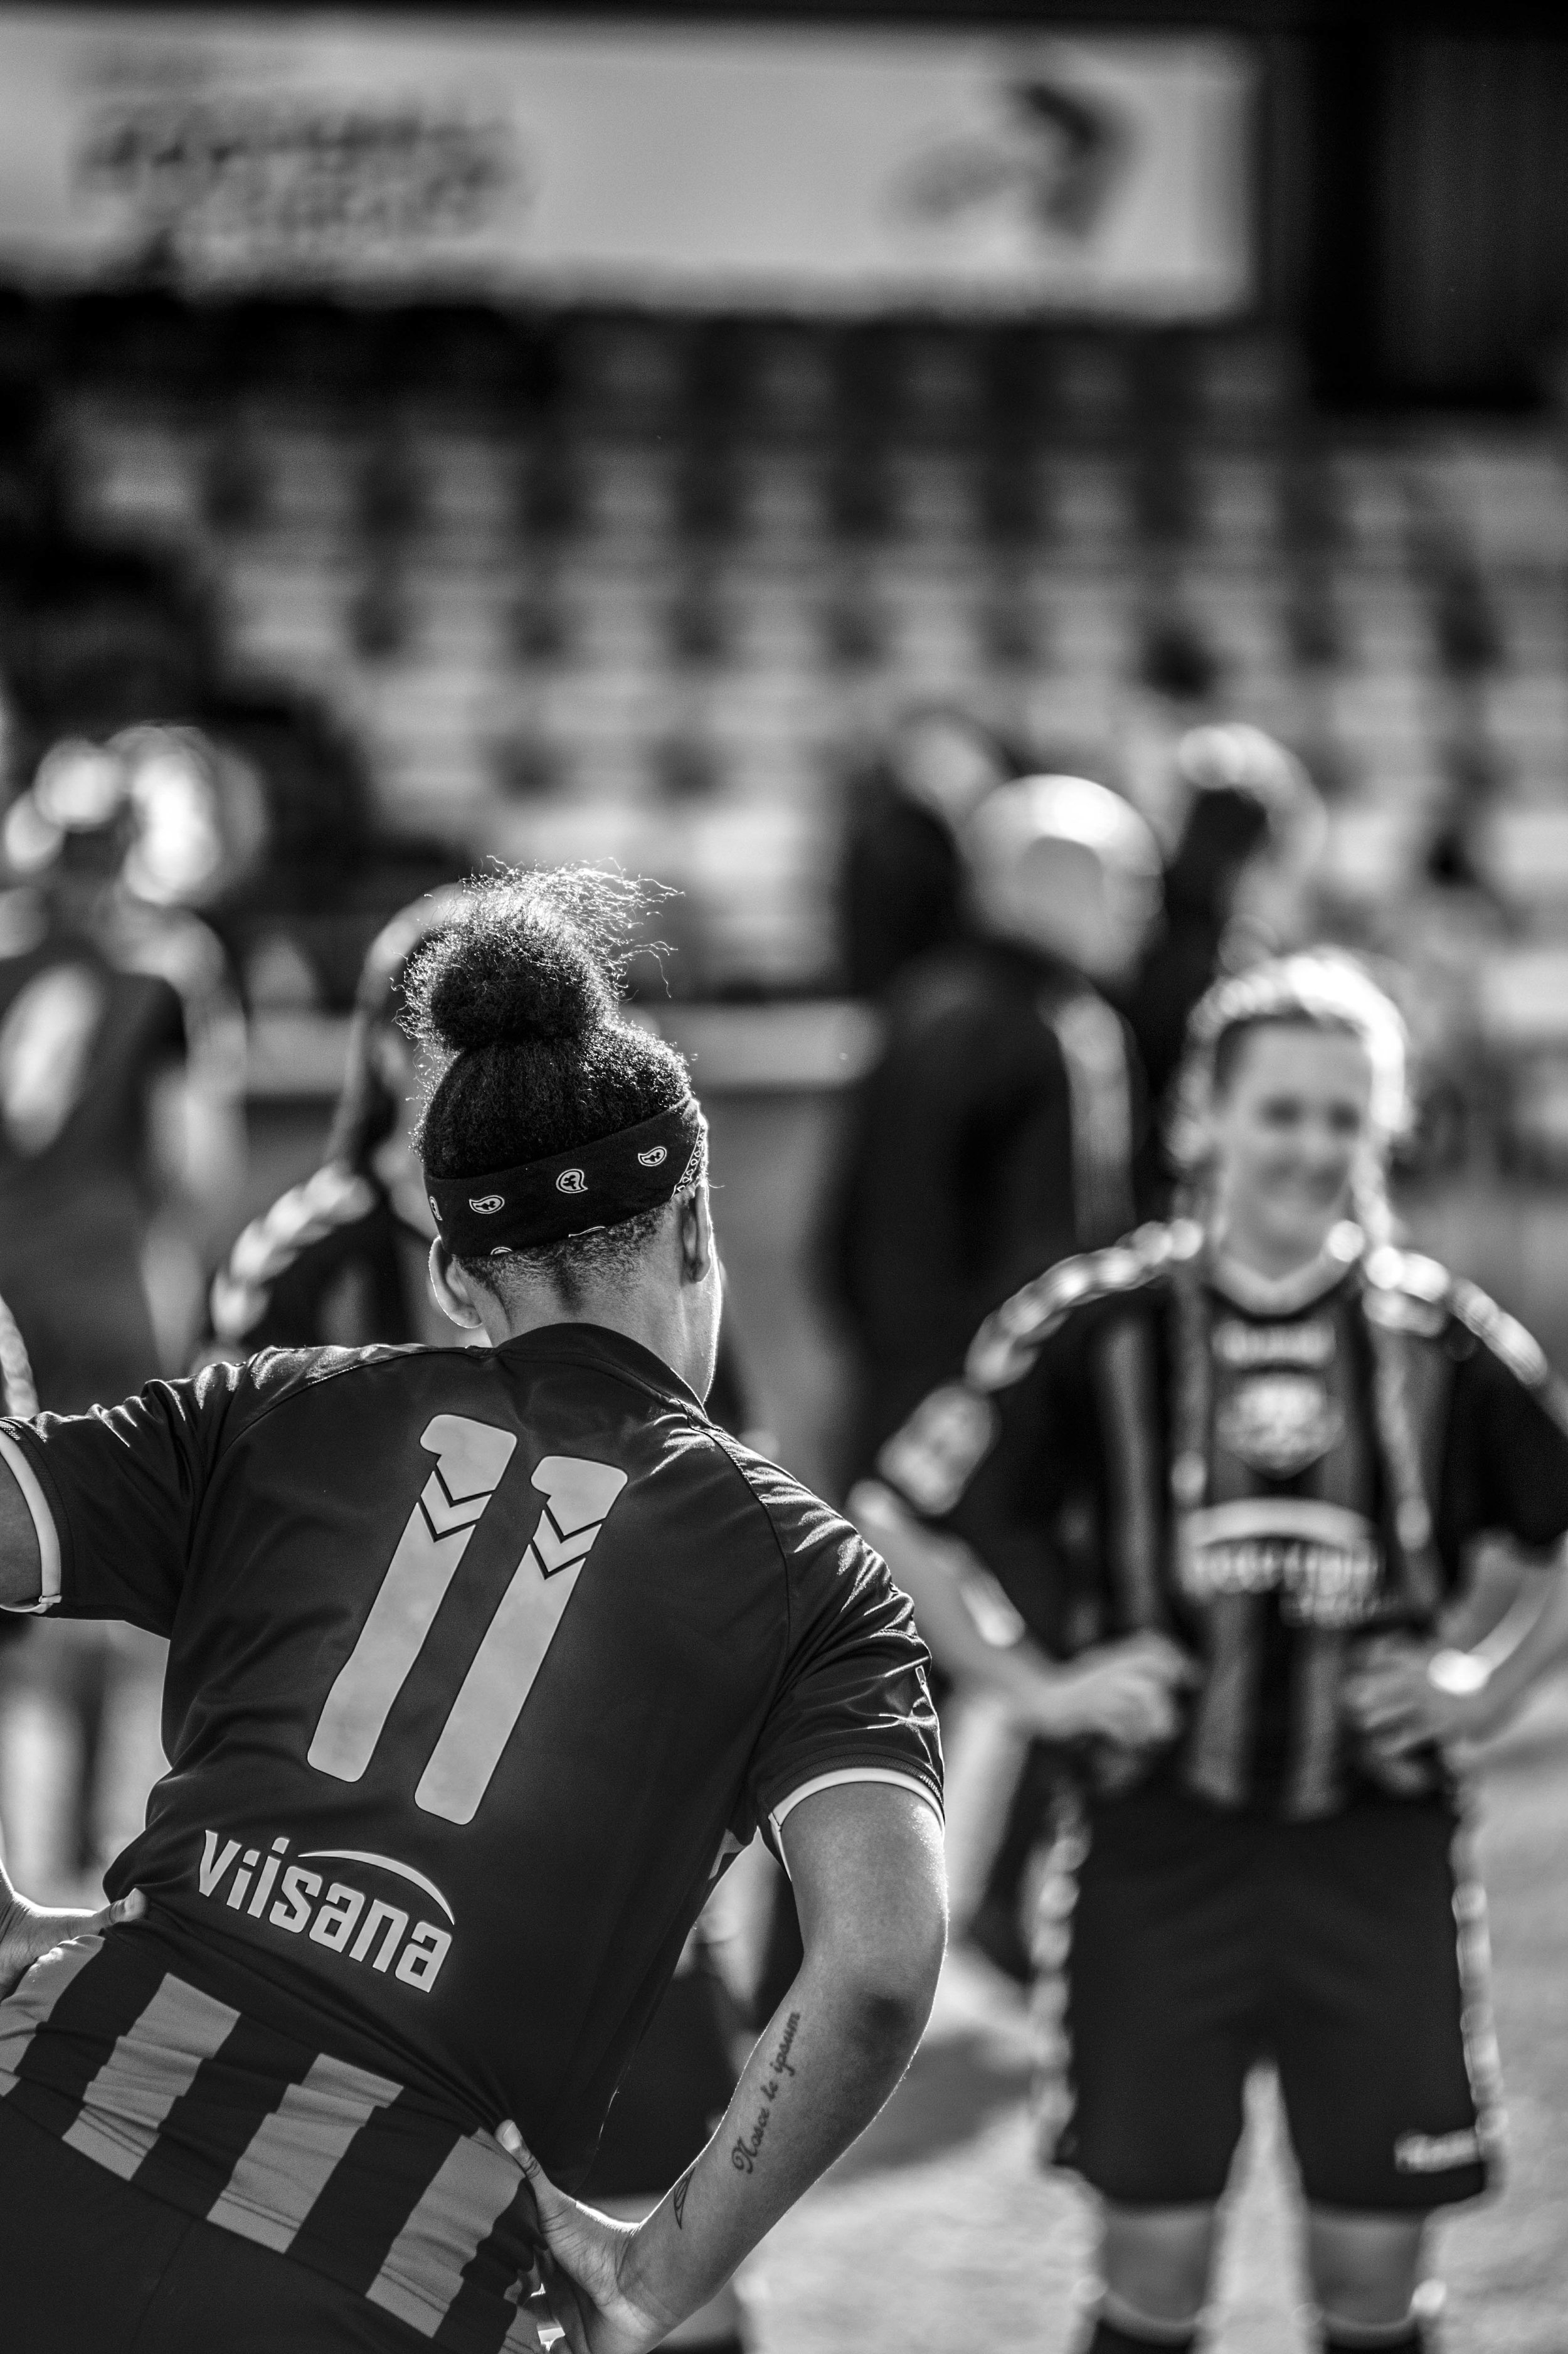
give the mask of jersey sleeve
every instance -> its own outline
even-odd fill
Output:
[[[1470,1360],[1469,1410],[1474,1418],[1472,1458],[1478,1472],[1477,1490],[1481,1527],[1506,1532],[1529,1547],[1549,1546],[1568,1533],[1568,1392],[1529,1332],[1483,1295],[1466,1285],[1457,1288],[1460,1317],[1478,1346]]]
[[[159,1635],[169,1634],[184,1583],[191,1543],[242,1368],[215,1363],[192,1381],[156,1382],[117,1406],[72,1416],[48,1415],[0,1423],[0,1449],[32,1513],[43,1569],[39,1601],[30,1608],[72,1617],[121,1619]]]
[[[1056,1390],[1069,1337],[1054,1308],[1049,1289],[1054,1276],[1026,1288],[985,1321],[972,1342],[959,1376],[933,1389],[879,1450],[876,1474],[915,1516],[965,1540],[994,1568],[1021,1515],[1027,1519],[1035,1501],[1040,1465],[1059,1437]]]
[[[796,1804],[821,1788],[857,1782],[880,1782],[907,1787],[941,1815],[942,1769],[938,1732],[926,1674],[929,1655],[916,1633],[910,1602],[894,1585],[886,1565],[845,1522],[770,1467],[760,1467],[762,1498],[782,1555],[789,1632],[784,1671],[747,1767],[747,1797],[776,1852],[782,1825]]]

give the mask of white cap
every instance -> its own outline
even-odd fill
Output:
[[[1108,978],[1126,969],[1141,946],[1158,907],[1162,864],[1152,831],[1128,801],[1097,782],[1072,775],[1027,777],[992,790],[977,809],[963,835],[974,901],[989,930],[1058,956],[1093,978]]]

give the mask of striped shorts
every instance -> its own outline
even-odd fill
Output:
[[[17,2265],[39,2268],[18,2219],[27,2211],[28,2154],[47,2136],[79,2181],[79,2160],[137,2195],[116,2205],[107,2191],[109,2241],[134,2240],[149,2208],[208,2228],[182,2235],[175,2266],[202,2264],[201,2245],[214,2237],[245,2272],[238,2240],[268,2254],[261,2271],[298,2299],[313,2276],[317,2300],[359,2318],[296,2341],[280,2330],[243,2343],[369,2347],[431,2345],[470,2354],[519,2354],[536,2344],[531,2319],[518,2308],[533,2284],[531,2195],[494,2138],[440,2114],[396,2082],[293,2041],[198,1988],[165,1967],[161,1944],[130,1928],[77,1939],[44,1958],[0,2008],[0,2272],[9,2302]],[[96,2275],[101,2261],[96,2242],[79,2226],[56,2295],[64,2296],[81,2265]],[[132,2343],[79,2333],[61,2345]],[[161,2326],[142,2346],[174,2347]],[[221,2339],[235,2349],[226,2298]],[[32,2349],[53,2340],[19,2336]]]

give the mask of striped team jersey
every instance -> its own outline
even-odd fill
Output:
[[[1361,1645],[1384,1630],[1429,1631],[1465,1575],[1470,1540],[1494,1531],[1539,1548],[1568,1532],[1568,1399],[1532,1338],[1484,1295],[1428,1259],[1392,1249],[1367,1250],[1353,1228],[1298,1278],[1268,1287],[1211,1257],[1195,1225],[1144,1228],[1120,1247],[1065,1261],[1018,1293],[979,1329],[959,1380],[934,1390],[880,1452],[880,1474],[916,1514],[966,1540],[1035,1638],[1058,1655],[1143,1629],[1167,1630],[1190,1651],[1199,1670],[1181,1735],[1165,1757],[1140,1761],[1216,1806],[1302,1819],[1328,1815],[1352,1800],[1412,1795],[1440,1778],[1436,1757],[1392,1769],[1356,1747],[1342,1706],[1342,1685]],[[1100,1780],[1122,1788],[1141,1766],[1100,1754]]]
[[[440,2345],[483,2350],[527,2341],[516,2307],[531,2266],[527,2199],[492,2128],[509,2115],[557,2179],[580,2180],[619,2080],[716,1876],[760,1825],[772,1844],[793,1805],[823,1785],[865,1779],[901,1783],[940,1807],[940,1762],[921,1644],[881,1561],[825,1506],[719,1431],[666,1365],[621,1335],[579,1324],[547,1328],[496,1348],[280,1352],[149,1389],[112,1411],[0,1424],[0,1447],[34,1511],[47,1610],[122,1617],[170,1637],[164,1740],[173,1765],[151,1799],[146,1829],[113,1867],[110,1893],[146,1892],[148,1919],[72,1943],[37,1966],[0,2009],[0,2100],[141,2188],[351,2285]]]

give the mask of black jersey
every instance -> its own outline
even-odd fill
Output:
[[[121,1617],[171,1638],[164,1733],[172,1765],[109,1885],[147,1893],[149,1920],[37,1968],[0,2012],[0,2096],[147,2189],[334,2273],[450,2343],[498,2346],[515,2315],[502,2294],[526,2257],[506,2235],[519,2183],[487,2127],[512,2115],[553,2175],[580,2179],[618,2080],[716,1875],[760,1824],[769,1840],[803,1795],[834,1781],[893,1780],[939,1804],[939,1753],[909,1606],[853,1531],[781,1472],[724,1437],[670,1369],[627,1338],[570,1324],[486,1349],[277,1352],[147,1391],[112,1411],[5,1425],[0,1442],[33,1507],[54,1606],[71,1615]]]
[[[157,1368],[159,1358],[139,1257],[159,1191],[150,1110],[159,1079],[175,1071],[209,1097],[233,1099],[239,1088],[243,1038],[216,938],[199,921],[108,898],[90,929],[55,923],[29,892],[0,900],[0,1279],[32,1354],[39,1394],[48,1407],[71,1412],[136,1385]]]
[[[1493,1303],[1428,1259],[1386,1248],[1362,1255],[1354,1235],[1296,1290],[1263,1300],[1235,1275],[1223,1289],[1194,1226],[1142,1229],[1129,1245],[1062,1264],[1017,1294],[980,1329],[961,1381],[934,1391],[882,1451],[878,1469],[911,1508],[970,1543],[1038,1639],[1060,1655],[1135,1629],[1164,1628],[1191,1648],[1202,1670],[1179,1747],[1164,1766],[1213,1803],[1315,1817],[1383,1780],[1412,1788],[1432,1770],[1384,1770],[1357,1755],[1340,1707],[1343,1678],[1357,1644],[1382,1628],[1428,1629],[1463,1575],[1467,1541],[1489,1530],[1542,1547],[1568,1531],[1568,1403],[1535,1342]]]

